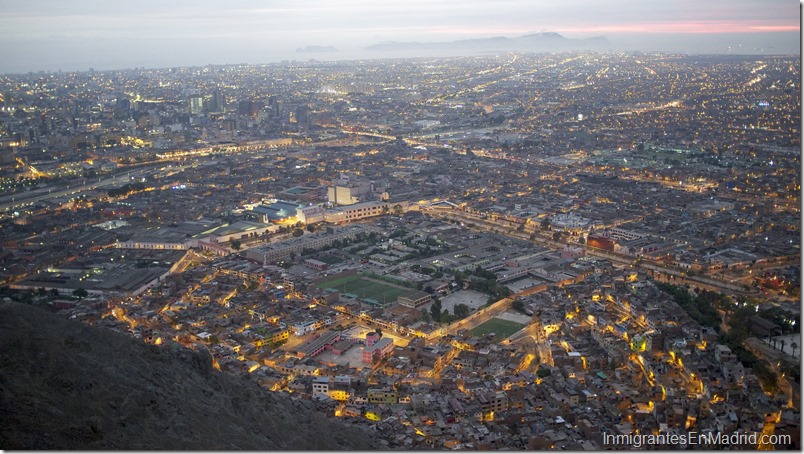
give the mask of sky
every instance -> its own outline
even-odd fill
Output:
[[[692,53],[767,53],[800,54],[800,4],[798,0],[676,0],[662,2],[649,0],[297,0],[289,1],[255,0],[0,0],[0,74],[45,70],[100,70],[139,67],[169,67],[214,64],[269,63],[287,59],[346,59],[382,56],[365,52],[365,46],[390,41],[440,42],[461,39],[501,36],[514,37],[537,32],[557,32],[570,39],[605,35],[616,50],[677,51]],[[297,48],[307,46],[334,46],[338,52],[323,54],[296,53]]]

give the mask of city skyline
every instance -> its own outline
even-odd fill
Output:
[[[708,2],[705,6],[685,1],[646,5],[630,0],[601,4],[573,0],[557,5],[540,2],[509,1],[490,5],[485,2],[384,2],[380,5],[361,1],[331,3],[310,1],[285,5],[274,2],[177,2],[109,3],[95,1],[2,3],[0,25],[6,32],[0,39],[0,72],[109,70],[137,67],[196,66],[210,64],[267,63],[291,59],[341,60],[398,56],[366,51],[367,46],[387,42],[437,42],[503,36],[510,38],[540,32],[554,32],[575,40],[604,35],[611,43],[607,51],[664,51],[689,53],[800,54],[800,3],[787,0],[768,2]],[[309,46],[331,46],[336,50],[325,53],[298,53],[295,49]]]
[[[284,416],[272,402],[286,398],[329,422],[369,430],[373,440],[386,449],[547,449],[571,451],[640,448],[800,449],[801,267],[801,63],[798,55],[699,55],[623,52],[491,52],[469,56],[290,62],[124,70],[9,74],[0,77],[0,303],[8,331],[1,361],[8,364],[0,413],[11,415],[0,431],[0,445],[27,449],[192,448],[337,446],[348,437],[319,423],[299,440],[265,429]],[[237,406],[268,403],[264,424],[237,409],[228,420],[251,435],[220,425],[219,401]],[[92,327],[115,332],[130,345],[93,340]],[[254,397],[240,397],[214,385],[225,379]],[[547,33],[522,42],[576,44]],[[511,41],[487,40],[473,49],[512,46]],[[127,352],[144,347],[157,368]]]

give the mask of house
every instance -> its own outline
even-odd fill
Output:
[[[376,404],[394,404],[398,402],[398,393],[395,391],[388,388],[376,389],[378,388],[367,389],[367,396],[369,403]]]
[[[329,390],[330,382],[330,377],[319,376],[314,378],[312,385],[312,392],[313,396],[320,394],[328,394]]]

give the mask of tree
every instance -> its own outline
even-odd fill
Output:
[[[460,303],[461,304],[457,304],[454,308],[454,312],[457,317],[462,318],[466,317],[469,313],[469,308],[467,305]]]
[[[377,327],[375,331],[379,336],[381,339],[383,335],[382,329],[379,327]]]
[[[440,322],[441,318],[442,310],[442,305],[439,299],[436,299],[434,303],[432,305],[430,309],[430,311],[432,318],[435,322]]]
[[[752,367],[752,369],[762,385],[764,389],[772,393],[776,392],[778,384],[778,376],[766,365],[764,361],[757,361]]]
[[[480,266],[476,266],[478,267],[475,269],[473,274],[477,276],[481,277],[487,280],[496,280],[497,275],[490,271],[484,269]]]
[[[236,239],[233,239],[229,241],[233,250],[239,251],[241,248],[241,241],[240,241]]]
[[[426,323],[429,323],[432,319],[430,313],[426,309],[422,309],[421,312],[422,316],[422,320]]]
[[[520,312],[524,313],[525,309],[524,303],[519,299],[516,299],[513,303],[512,305],[513,309],[518,310],[516,311]]]
[[[79,298],[79,300],[84,298],[88,296],[88,292],[86,289],[82,288],[76,288],[72,293],[75,297]]]
[[[463,287],[464,280],[465,276],[460,272],[456,271],[454,274],[454,279],[456,284],[459,289],[462,289]]]
[[[304,233],[302,229],[295,229],[292,234],[295,237],[300,237],[304,235]]]
[[[307,230],[312,233],[316,231],[316,226],[313,224],[308,224],[307,226]]]

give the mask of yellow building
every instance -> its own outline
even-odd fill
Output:
[[[398,393],[389,389],[369,389],[367,392],[367,398],[370,403],[383,404],[393,404],[398,403]]]

